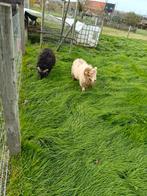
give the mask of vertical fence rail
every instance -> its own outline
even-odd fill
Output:
[[[17,82],[17,70],[15,61],[14,48],[14,36],[13,29],[12,12],[11,5],[1,3],[0,6],[0,86],[2,102],[3,112],[5,124],[5,126],[7,133],[7,142],[10,152],[11,155],[16,154],[21,151],[20,150],[20,141],[19,124],[18,107],[18,103]]]
[[[42,34],[43,31],[44,23],[45,9],[45,4],[46,0],[42,0],[42,13],[41,24],[41,28],[40,41],[40,47],[42,47],[43,41],[43,32]]]
[[[12,9],[10,4],[0,3],[0,196],[6,196],[6,186],[7,182],[8,166],[9,154],[14,155],[20,152],[21,147],[20,146],[19,118],[18,107],[18,78],[20,70],[21,64],[21,46],[22,48],[21,39],[22,38],[21,33],[19,13],[12,18]]]
[[[17,11],[12,18],[12,8],[10,4],[0,3],[0,196],[6,196],[6,188],[8,171],[8,167],[9,155],[15,155],[19,153],[21,149],[20,142],[20,133],[19,118],[18,103],[19,93],[18,93],[20,85],[20,76],[22,60],[22,54],[25,50],[24,43],[24,20],[23,5],[17,5]]]
[[[25,54],[25,40],[24,25],[24,8],[23,4],[20,4],[18,9],[19,11],[19,15],[20,23],[19,21],[20,26],[21,38],[21,48],[22,54]]]

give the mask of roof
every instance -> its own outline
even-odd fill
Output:
[[[94,0],[86,0],[84,8],[85,12],[86,10],[91,12],[94,13],[98,14],[107,13],[111,13],[113,12],[115,8],[115,4],[109,3],[105,3],[107,2],[100,0],[102,1]]]
[[[144,19],[139,23],[142,24],[146,24],[147,26],[147,20],[145,19]]]
[[[0,0],[0,2],[14,4],[20,4],[24,2],[24,0]]]
[[[103,13],[105,8],[106,3],[105,2],[101,2],[90,0],[86,0],[85,6],[85,10],[87,10],[91,11],[95,13],[95,12],[98,13]]]

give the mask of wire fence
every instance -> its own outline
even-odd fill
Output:
[[[29,24],[28,31],[28,36],[31,41],[34,42],[36,41],[39,42],[39,36],[36,35],[42,33],[43,41],[43,42],[52,41],[56,43],[60,43],[62,38],[63,38],[64,42],[71,42],[75,44],[90,47],[96,47],[98,43],[101,30],[102,20],[103,19],[102,15],[89,15],[84,12],[80,12],[79,10],[75,11],[76,7],[76,3],[72,4],[72,3],[69,4],[69,8],[67,2],[66,4],[61,1],[59,5],[54,2],[52,2],[49,9],[46,5],[45,12],[45,20],[42,31],[41,33],[39,22],[40,18],[40,16],[39,11],[35,12],[32,10],[27,9],[26,11],[33,15],[37,17],[37,24],[33,25],[33,21]],[[62,22],[64,21],[63,14],[64,16],[66,11],[67,13],[65,21],[65,24],[62,26]],[[73,25],[74,25],[75,29],[74,34],[73,31]],[[34,6],[34,10],[39,8]],[[76,22],[75,26],[74,21],[76,17]],[[64,26],[63,34],[62,31],[62,27]]]
[[[75,34],[76,40],[76,44],[85,46],[90,47],[96,47],[98,43],[99,37],[101,30],[101,28],[95,25],[91,26],[93,25],[83,25],[83,28],[80,30],[81,31]]]

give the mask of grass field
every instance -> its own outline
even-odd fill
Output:
[[[113,28],[108,27],[104,27],[103,30],[103,34],[105,35],[109,35],[121,37],[125,37],[126,39],[128,32],[126,31],[120,30]],[[132,31],[129,35],[129,38],[135,39],[146,40],[147,42],[147,30],[144,30],[138,29],[136,33],[132,33]]]
[[[147,37],[147,30],[139,29],[138,29],[136,33],[139,34],[146,35]]]
[[[8,196],[96,196],[147,196],[147,54],[147,42],[107,36],[102,36],[99,46],[95,49],[84,48],[80,47],[74,47],[71,54],[69,54],[69,46],[64,46],[60,52],[56,53],[57,57],[57,63],[47,79],[38,80],[35,67],[40,45],[28,45],[26,54],[23,60],[22,79],[22,83],[20,95],[20,111],[22,142],[22,151],[21,156],[12,159],[10,168],[11,174],[7,189]],[[71,65],[73,60],[79,57],[83,58],[98,68],[97,82],[95,87],[84,92],[81,92],[78,82],[71,79],[70,72]],[[47,46],[56,49],[52,43]]]

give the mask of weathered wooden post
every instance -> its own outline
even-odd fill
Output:
[[[24,0],[24,7],[29,9],[30,7],[30,0]]]
[[[129,38],[129,35],[131,30],[131,26],[130,25],[127,33],[127,38]]]
[[[43,32],[44,22],[45,8],[45,1],[47,0],[42,0],[42,15],[41,24],[41,28],[40,41],[40,47],[42,47],[43,39]]]
[[[29,42],[28,41],[28,24],[25,24],[25,30],[24,28],[25,34],[25,43]],[[28,8],[30,8],[30,4],[29,0],[24,0],[24,8],[30,9]],[[25,13],[24,12],[24,14],[25,14]]]
[[[7,142],[10,153],[10,155],[14,155],[20,152],[21,151],[20,138],[19,116],[18,109],[18,103],[17,84],[17,80],[16,75],[17,77],[16,71],[17,73],[16,66],[14,56],[14,39],[13,30],[12,13],[12,9],[10,4],[0,3],[0,93],[2,100],[3,112],[5,124],[5,128],[7,132]]]
[[[68,11],[70,3],[70,0],[68,0],[67,5],[66,7],[66,0],[63,0],[63,4],[62,15],[62,24],[60,36],[60,42],[62,39],[64,31],[65,23],[67,16]]]
[[[19,7],[19,11],[20,23],[21,37],[21,44],[22,54],[25,54],[25,34],[24,19],[24,4],[22,3],[18,5]]]
[[[72,37],[70,45],[70,51],[71,53],[71,49],[74,41],[75,35],[75,30],[77,19],[77,14],[79,2],[78,0],[76,2],[76,6],[74,18],[74,21],[72,29]]]

